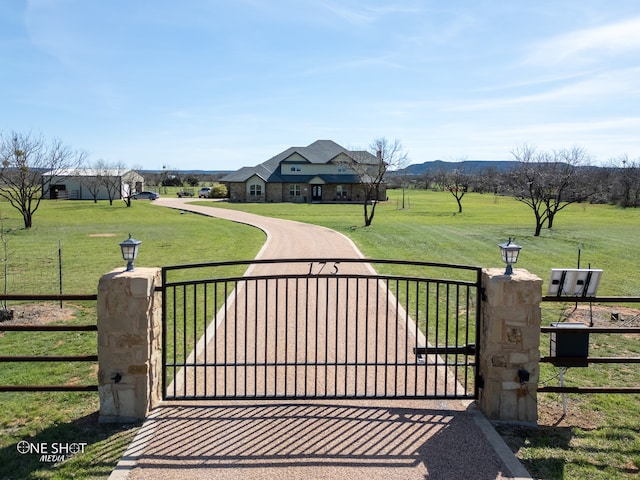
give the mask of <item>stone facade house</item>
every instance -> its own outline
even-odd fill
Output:
[[[219,181],[228,187],[230,202],[294,202],[299,203],[322,202],[362,202],[366,199],[363,183],[366,179],[366,169],[378,170],[381,160],[368,152],[358,151],[350,151],[330,140],[318,140],[305,147],[291,147],[268,160],[254,167],[244,167],[233,173],[227,175]],[[378,200],[383,200],[387,197],[384,185],[380,185]]]

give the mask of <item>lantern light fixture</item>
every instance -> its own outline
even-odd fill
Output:
[[[128,239],[124,241],[119,244],[121,248],[123,258],[127,263],[126,272],[134,271],[134,261],[137,257],[139,248],[139,246],[142,242],[133,238],[130,233]]]
[[[512,265],[516,263],[518,259],[519,253],[522,247],[512,242],[512,238],[509,238],[509,241],[498,245],[501,251],[502,260],[506,265],[505,275],[511,275],[513,272]]]

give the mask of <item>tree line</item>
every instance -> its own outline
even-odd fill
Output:
[[[569,205],[577,202],[606,203],[615,204],[623,208],[640,207],[640,160],[631,160],[626,156],[610,160],[605,166],[593,166],[586,151],[579,147],[549,151],[542,151],[531,145],[522,145],[513,149],[511,153],[515,161],[512,169],[500,171],[489,166],[484,171],[471,173],[460,170],[427,172],[421,175],[402,176],[398,175],[389,178],[389,185],[398,188],[410,186],[417,188],[433,189],[451,192],[461,213],[463,209],[462,199],[467,191],[511,196],[529,207],[535,220],[534,236],[539,236],[543,228],[553,228],[556,215]]]
[[[408,156],[399,141],[390,142],[381,137],[370,144],[370,156],[364,156],[352,167],[367,191],[363,202],[365,226],[371,225],[374,215],[379,189],[383,182],[390,188],[412,186],[441,189],[449,192],[456,200],[458,211],[462,212],[464,195],[470,191],[512,196],[529,207],[535,218],[535,236],[539,236],[543,227],[552,228],[557,214],[571,204],[577,202],[612,203],[624,208],[640,207],[640,161],[623,156],[601,167],[593,166],[587,153],[580,147],[550,151],[540,151],[535,146],[524,145],[514,148],[511,153],[515,161],[515,167],[506,171],[499,171],[490,167],[479,173],[469,173],[459,170],[444,172],[428,172],[419,176],[404,176],[392,173],[408,163]],[[31,228],[33,215],[50,190],[50,182],[61,172],[86,166],[88,156],[85,152],[73,149],[58,139],[47,141],[43,137],[13,132],[9,134],[0,134],[0,195],[22,214],[25,228]],[[97,196],[98,188],[106,187],[111,203],[119,188],[112,175],[89,176],[87,187]],[[175,182],[197,184],[195,178],[182,179],[164,169],[156,185],[169,185]],[[117,171],[124,173],[124,164],[118,163],[110,164],[99,159],[92,167],[98,172]],[[130,206],[129,197],[124,201]],[[370,158],[378,160],[371,163]]]

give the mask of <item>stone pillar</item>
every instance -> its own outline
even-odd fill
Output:
[[[537,424],[537,389],[539,378],[540,340],[542,280],[524,269],[514,269],[513,275],[504,275],[504,269],[484,269],[482,277],[483,297],[481,311],[481,325],[479,367],[485,384],[480,391],[479,406],[486,416],[491,420]]]
[[[99,369],[98,376],[100,407],[99,421],[103,423],[130,422],[144,419],[161,398],[161,292],[155,292],[155,288],[161,285],[160,268],[137,268],[132,272],[114,271],[100,278],[98,289],[97,312]]]

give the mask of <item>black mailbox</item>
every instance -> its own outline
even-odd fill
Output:
[[[557,359],[553,361],[554,366],[573,367],[588,367],[587,359],[589,352],[589,333],[584,331],[586,325],[579,323],[563,322],[561,323],[552,323],[551,326],[562,330],[550,333],[550,356]],[[568,359],[562,362],[562,358]]]

